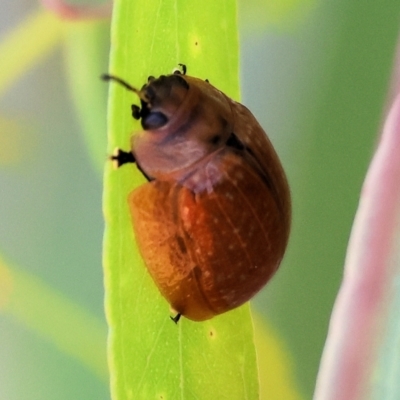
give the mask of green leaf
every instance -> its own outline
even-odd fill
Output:
[[[109,358],[113,399],[141,398],[146,399],[258,399],[257,371],[250,313],[248,305],[205,322],[193,322],[183,318],[177,326],[169,320],[169,306],[150,277],[138,253],[134,238],[127,201],[128,193],[145,181],[134,165],[127,165],[115,172],[108,164],[105,173],[104,204],[106,223],[104,263],[105,267],[106,309],[110,327]],[[141,87],[149,75],[169,74],[179,62],[187,65],[189,75],[205,78],[232,97],[238,99],[238,44],[236,22],[236,3],[231,0],[207,2],[169,0],[155,2],[141,1],[116,1],[113,15],[111,63],[109,72],[126,80],[136,87]],[[129,149],[131,131],[140,129],[130,115],[130,104],[139,102],[134,94],[117,85],[111,85],[109,105],[109,153],[116,147]]]

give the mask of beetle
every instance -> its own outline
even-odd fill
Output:
[[[140,98],[140,106],[132,105],[132,116],[141,122],[143,130],[133,135],[129,152],[118,149],[111,158],[119,167],[126,163],[134,163],[149,181],[132,191],[128,199],[134,231],[142,257],[155,283],[176,314],[172,319],[177,322],[181,316],[196,321],[206,320],[235,308],[250,300],[270,279],[277,270],[286,249],[290,230],[291,206],[289,186],[279,158],[266,134],[250,111],[243,105],[233,100],[206,81],[186,75],[186,66],[179,64],[183,68],[169,75],[161,75],[158,79],[151,76],[139,91],[121,78],[106,74],[101,77],[105,80],[118,82]]]

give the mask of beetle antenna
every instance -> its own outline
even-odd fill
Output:
[[[113,81],[118,83],[124,87],[128,90],[133,92],[137,94],[139,98],[146,102],[148,102],[148,100],[143,94],[141,91],[135,88],[128,83],[124,80],[118,77],[112,75],[106,74],[101,74],[101,79],[105,81]]]

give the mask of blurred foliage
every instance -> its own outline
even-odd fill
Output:
[[[2,70],[0,76],[0,93],[6,90],[35,64],[41,61],[54,47],[58,43],[60,43],[62,32],[62,26],[57,17],[48,12],[38,11],[33,13],[22,23],[1,39],[0,46],[0,51],[2,63]]]
[[[73,102],[75,106],[90,158],[95,168],[102,173],[107,155],[105,150],[106,146],[106,119],[107,111],[105,98],[107,94],[107,84],[99,85],[99,76],[107,70],[108,60],[108,54],[105,50],[109,41],[110,21],[81,21],[79,22],[65,24],[66,71]]]
[[[261,34],[268,28],[272,28],[281,31],[291,31],[296,28],[299,24],[303,23],[306,18],[321,1],[315,0],[238,0],[240,26],[244,34],[251,35],[256,33]]]
[[[280,35],[272,33],[264,39],[247,38],[242,41],[243,55],[249,65],[244,67],[243,76],[248,76],[255,67],[260,71],[255,84],[250,82],[243,92],[245,103],[255,112],[275,143],[289,177],[293,199],[293,226],[288,251],[277,275],[266,290],[255,301],[256,308],[270,319],[287,343],[296,361],[298,376],[307,398],[311,396],[333,304],[341,280],[347,243],[358,202],[361,186],[376,143],[391,72],[400,19],[400,4],[395,1],[388,2],[385,7],[373,2],[361,4],[354,1],[338,1],[334,3],[323,2],[294,31]],[[258,100],[253,98],[257,92],[266,93],[268,106],[260,107]],[[259,55],[252,60],[252,54]]]
[[[72,302],[51,288],[35,276],[14,267],[10,268],[4,261],[0,259],[1,294],[0,305],[2,312],[9,314],[29,330],[49,341],[60,351],[76,359],[90,369],[101,379],[108,383],[108,376],[105,346],[106,332],[104,324],[91,314],[84,311],[81,306]]]
[[[9,267],[2,261],[0,267],[0,304],[2,315],[0,322],[0,371],[0,399],[89,398],[108,399],[108,373],[106,363],[106,326],[102,312],[101,257],[101,232],[102,228],[100,207],[101,191],[99,178],[97,188],[89,183],[90,165],[82,163],[78,148],[71,144],[79,138],[73,131],[80,132],[66,116],[71,115],[66,96],[61,102],[62,95],[66,93],[62,71],[52,53],[68,41],[66,34],[67,24],[49,12],[27,8],[25,16],[16,27],[5,32],[0,43],[2,68],[0,76],[0,89],[2,96],[2,114],[0,118],[0,176],[2,189],[1,226],[1,240],[4,251],[25,268]],[[98,120],[102,120],[103,128],[98,134],[105,144],[105,87],[97,100],[104,108],[102,115],[96,110]],[[107,60],[104,36],[101,45],[103,58]],[[74,37],[75,46],[79,48],[79,41]],[[80,189],[81,181],[86,189]],[[74,207],[65,212],[72,203]]]

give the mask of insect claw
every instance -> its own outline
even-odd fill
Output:
[[[110,157],[110,159],[113,163],[114,168],[117,169],[123,165],[127,163],[135,163],[136,161],[132,152],[126,152],[118,148],[116,148],[113,153]]]
[[[170,319],[176,324],[178,323],[180,319],[182,314],[180,313],[178,313],[174,316],[170,316]]]

